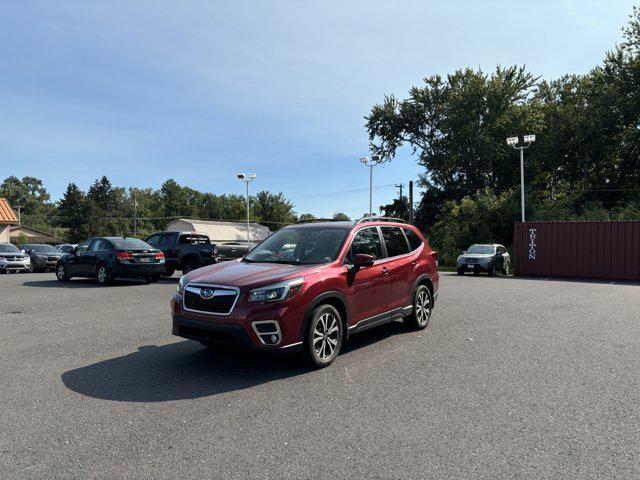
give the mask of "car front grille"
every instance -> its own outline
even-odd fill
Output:
[[[185,290],[184,299],[184,309],[220,315],[227,315],[231,312],[239,294],[237,290],[227,287],[201,286],[187,286]],[[208,299],[206,294],[212,294]]]
[[[476,258],[468,258],[467,260],[466,258],[466,263],[478,263],[478,259]]]

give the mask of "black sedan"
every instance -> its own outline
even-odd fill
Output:
[[[43,272],[47,270],[54,270],[57,262],[64,254],[51,245],[43,244],[22,244],[18,247],[31,257],[31,270],[34,272]]]
[[[150,282],[157,282],[165,270],[165,258],[163,253],[141,240],[129,237],[96,237],[83,241],[70,253],[61,257],[56,266],[56,275],[59,281],[67,281],[73,277],[95,278],[98,284],[105,285],[115,278],[143,278]]]
[[[221,261],[231,260],[244,257],[248,253],[257,245],[255,243],[245,242],[226,242],[228,243],[217,244],[218,256],[218,260]]]

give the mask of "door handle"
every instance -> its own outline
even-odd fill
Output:
[[[382,267],[382,270],[383,274],[388,275],[390,270],[386,267]]]
[[[417,260],[413,260],[411,263],[412,266],[416,266],[418,263],[418,261]]]

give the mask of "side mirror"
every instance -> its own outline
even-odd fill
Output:
[[[354,267],[359,268],[364,267],[368,267],[373,266],[375,259],[375,257],[371,255],[365,254],[356,254],[354,260]]]
[[[465,255],[466,254],[466,250],[463,250],[462,253],[462,255]]]

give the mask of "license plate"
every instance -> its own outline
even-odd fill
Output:
[[[151,258],[149,257],[139,257],[138,261],[144,263],[149,263],[151,260]]]
[[[475,264],[468,263],[470,264],[467,264],[468,269],[469,268],[473,268]]]

